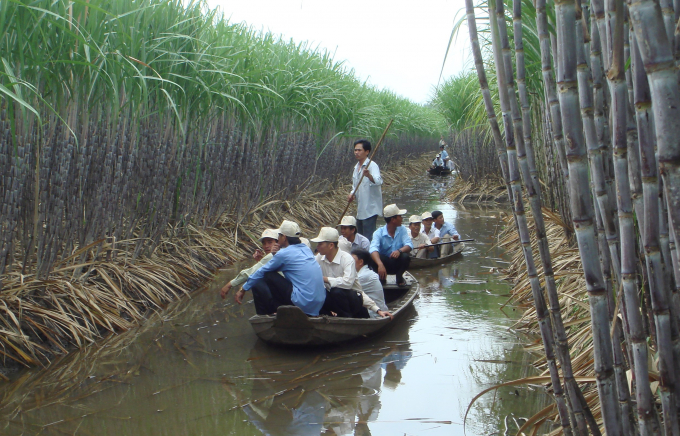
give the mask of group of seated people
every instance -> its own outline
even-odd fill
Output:
[[[453,248],[448,242],[459,240],[460,236],[453,225],[445,221],[442,211],[435,210],[431,213],[426,211],[420,215],[412,215],[409,219],[409,232],[414,249],[411,253],[413,257],[425,259],[426,258],[436,258],[446,256],[452,252]]]
[[[252,290],[256,314],[261,315],[272,315],[283,305],[294,305],[310,316],[324,315],[357,318],[393,317],[386,305],[383,289],[387,274],[394,274],[398,286],[407,285],[404,275],[409,265],[414,243],[413,235],[415,223],[410,224],[411,233],[402,225],[403,215],[407,213],[393,204],[385,207],[383,213],[386,225],[376,230],[370,240],[357,232],[355,217],[346,216],[341,220],[340,231],[331,227],[322,227],[317,237],[310,240],[316,244],[316,254],[312,252],[310,241],[301,237],[301,230],[297,223],[285,219],[278,229],[265,229],[260,239],[262,246],[253,255],[257,263],[251,267],[243,270],[221,289],[221,297],[226,298],[232,287],[242,287],[233,295],[236,302],[241,305],[246,291]],[[443,232],[436,227],[435,212],[429,217],[428,231]],[[417,239],[427,246],[432,240],[424,234],[428,239]],[[419,251],[426,252],[422,247],[418,243]],[[421,232],[419,220],[417,232]]]

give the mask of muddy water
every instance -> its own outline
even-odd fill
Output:
[[[234,273],[236,267],[220,273],[210,287],[176,303],[138,329],[106,339],[54,362],[47,371],[26,371],[10,384],[0,385],[0,434],[93,435],[446,435],[463,435],[463,417],[472,398],[486,387],[534,374],[529,364],[532,359],[523,352],[516,336],[509,328],[518,314],[506,304],[509,285],[497,279],[496,270],[507,265],[503,253],[491,247],[503,209],[450,206],[439,201],[440,182],[424,177],[410,185],[385,194],[385,200],[408,209],[408,214],[440,209],[465,238],[474,238],[479,242],[468,245],[463,258],[451,264],[413,272],[423,290],[407,317],[379,338],[339,348],[301,352],[272,348],[257,340],[247,321],[254,312],[252,302],[239,306],[216,296],[220,286]],[[547,395],[530,387],[511,387],[483,396],[471,407],[466,423],[467,435],[492,435],[517,430],[514,418],[528,417],[548,403]]]

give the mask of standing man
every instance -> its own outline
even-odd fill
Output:
[[[403,216],[408,211],[399,209],[396,204],[392,204],[385,207],[383,213],[386,225],[375,231],[371,243],[369,251],[371,256],[377,267],[381,282],[385,282],[387,274],[396,274],[396,284],[400,286],[407,285],[403,275],[410,263],[410,252],[413,248],[413,244],[406,228],[402,226]]]
[[[276,313],[278,307],[284,305],[295,305],[308,315],[317,316],[324,303],[326,295],[322,272],[311,251],[300,239],[300,229],[297,223],[285,219],[277,230],[278,236],[278,244],[281,248],[271,260],[251,275],[241,289],[235,295],[235,301],[241,305],[245,291],[252,289],[256,312],[259,315],[268,315]],[[276,273],[282,271],[285,277]]]
[[[357,203],[357,214],[356,218],[357,222],[356,226],[359,233],[371,240],[376,227],[377,216],[382,212],[382,195],[381,186],[383,182],[378,165],[372,160],[369,165],[368,159],[371,149],[371,143],[367,140],[364,139],[354,142],[354,153],[355,157],[358,161],[354,168],[352,177],[353,185],[352,192],[349,194],[348,201],[353,201],[356,197]],[[364,177],[359,186],[359,180],[362,178],[362,174]]]

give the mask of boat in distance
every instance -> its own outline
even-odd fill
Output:
[[[417,258],[411,258],[409,266],[409,269],[416,269],[436,266],[445,263],[447,263],[462,257],[462,252],[465,247],[465,242],[461,242],[453,245],[453,252],[445,257],[431,258],[427,259]]]
[[[304,347],[314,347],[344,343],[369,337],[382,332],[401,319],[412,305],[413,301],[419,292],[419,285],[416,279],[408,272],[403,275],[408,285],[400,286],[389,282],[394,280],[394,276],[388,276],[388,283],[383,286],[386,304],[393,317],[360,319],[328,316],[309,317],[299,308],[295,306],[280,306],[275,315],[255,315],[249,319],[251,325],[257,336],[264,341],[270,344],[285,346]]]

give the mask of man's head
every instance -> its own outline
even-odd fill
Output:
[[[444,224],[444,220],[443,213],[440,211],[436,210],[432,212],[432,216],[434,220],[435,225],[439,227]]]
[[[281,247],[284,248],[290,245],[293,245],[301,243],[300,238],[301,233],[300,228],[297,223],[288,220],[284,220],[277,231],[278,235],[278,242]]]
[[[356,159],[362,162],[367,158],[370,152],[371,148],[371,144],[367,139],[357,140],[354,144],[354,154]]]
[[[367,250],[360,248],[356,248],[351,251],[351,254],[354,260],[356,269],[358,271],[364,266],[371,265],[372,261],[370,254]]]
[[[442,149],[442,151],[445,147],[445,145],[444,144],[440,144],[440,149]]]
[[[316,248],[318,253],[325,256],[333,253],[337,252],[339,235],[337,230],[333,228],[329,227],[321,227],[319,235],[315,238],[311,239],[311,242],[316,242],[317,246]]]
[[[422,219],[419,215],[412,215],[409,219],[409,228],[411,232],[417,235],[420,231]]]
[[[429,212],[424,212],[421,216],[422,224],[428,229],[430,228],[434,220],[432,214]]]
[[[278,229],[265,229],[262,233],[260,240],[262,245],[263,251],[267,254],[271,253],[272,249],[278,244]]]
[[[396,227],[401,226],[403,219],[402,215],[406,214],[407,210],[403,209],[399,209],[396,204],[391,204],[384,207],[383,216],[387,224],[391,224]]]
[[[340,233],[346,238],[353,241],[353,236],[357,233],[356,222],[355,217],[351,216],[344,216],[341,221],[340,226]]]

